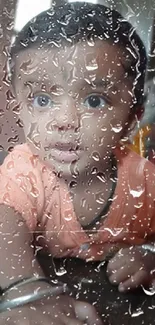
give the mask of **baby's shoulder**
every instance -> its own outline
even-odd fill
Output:
[[[9,153],[7,155],[4,160],[3,164],[1,166],[1,172],[4,172],[4,170],[6,174],[16,173],[16,172],[19,173],[23,172],[23,174],[28,172],[29,170],[33,170],[38,167],[36,166],[40,163],[39,162],[38,158],[33,155],[30,149],[26,143],[24,144],[15,146],[13,150]]]
[[[13,150],[8,154],[4,160],[3,164],[0,167],[0,176],[6,177],[16,182],[17,183],[21,182],[26,184],[29,182],[34,185],[34,183],[37,187],[42,188],[47,188],[47,190],[50,190],[50,184],[54,184],[55,180],[55,175],[52,168],[48,168],[43,161],[41,161],[39,157],[36,155],[34,155],[29,147],[25,142],[24,144],[15,146]]]
[[[150,162],[150,161],[143,157],[142,157],[135,152],[130,149],[131,148],[125,147],[123,148],[117,148],[116,152],[116,156],[119,162],[118,167],[120,171],[120,173],[123,173],[128,179],[129,180],[133,182],[140,183],[146,182],[151,175],[153,180],[155,177],[155,165]]]

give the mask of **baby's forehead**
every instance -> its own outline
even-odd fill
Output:
[[[113,45],[108,42],[102,41],[98,41],[93,44],[85,42],[79,43],[72,46],[65,46],[61,48],[51,47],[40,47],[40,46],[28,49],[23,51],[18,54],[16,61],[16,70],[17,74],[22,74],[22,78],[36,78],[36,80],[43,78],[51,80],[58,79],[62,79],[66,80],[70,79],[79,80],[82,78],[90,78],[103,77],[103,78],[107,77],[112,80],[120,80],[125,72],[123,62],[124,58],[124,54],[122,52],[122,48]]]

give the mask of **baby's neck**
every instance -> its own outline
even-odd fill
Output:
[[[79,181],[70,182],[69,191],[73,201],[74,210],[77,218],[81,224],[84,227],[90,224],[101,212],[106,205],[110,195],[112,193],[113,183],[114,174],[116,174],[111,163],[110,162],[108,167],[99,171],[85,175],[85,177],[77,179]]]
[[[110,157],[110,158],[106,160],[101,164],[95,165],[96,166],[86,168],[82,173],[78,173],[78,170],[76,174],[73,172],[70,176],[66,178],[64,177],[66,184],[73,184],[77,183],[76,188],[90,187],[90,183],[94,184],[98,183],[98,181],[99,179],[101,183],[101,178],[103,179],[103,183],[107,181],[113,173],[114,158]]]

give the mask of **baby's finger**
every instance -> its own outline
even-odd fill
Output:
[[[112,273],[113,275],[113,272],[118,270],[124,266],[125,266],[126,262],[122,256],[122,258],[117,255],[118,256],[116,256],[109,261],[107,267],[107,274],[109,277]]]
[[[131,278],[122,283],[120,283],[118,288],[119,292],[124,292],[135,289],[136,288],[140,286],[141,285],[147,284],[149,281],[149,276],[145,270],[139,270],[139,271],[135,273],[135,274],[130,277]]]
[[[84,323],[78,319],[74,318],[67,317],[66,315],[63,315],[63,320],[62,324],[65,325],[63,324],[68,325],[83,325]]]
[[[90,305],[90,304],[83,302],[78,301],[74,301],[74,306],[76,315],[80,321],[89,325],[102,325],[102,322],[99,316],[96,311],[95,307]]]
[[[129,270],[129,268],[125,266],[122,267],[118,270],[117,270],[111,274],[110,273],[109,280],[112,284],[116,284],[117,285],[122,282],[124,282],[130,278],[132,274],[133,276],[134,272],[131,271],[133,270]]]

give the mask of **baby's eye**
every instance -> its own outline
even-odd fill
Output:
[[[43,94],[34,95],[33,102],[33,106],[37,108],[48,108],[52,106],[53,104],[53,102],[51,98],[48,94],[42,93]]]
[[[90,95],[85,99],[84,104],[87,108],[102,108],[107,104],[106,100],[103,96],[96,94],[92,94]]]

